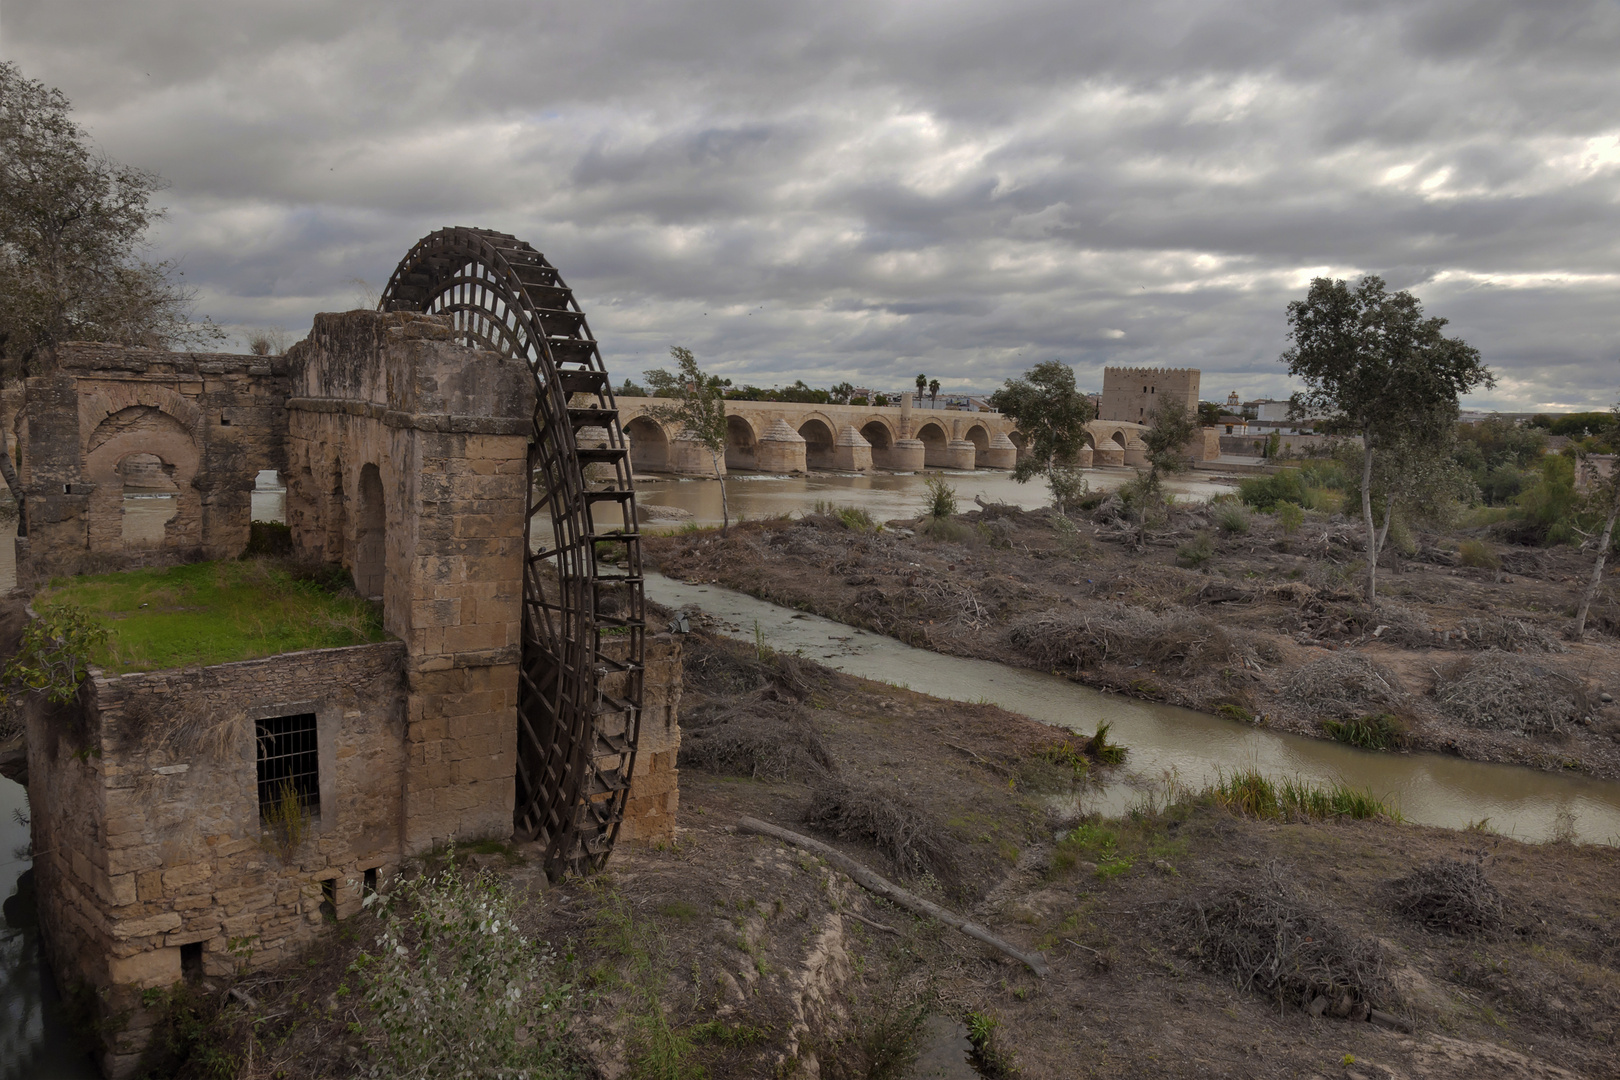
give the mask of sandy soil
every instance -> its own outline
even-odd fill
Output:
[[[916,646],[1063,673],[1086,685],[1213,712],[1310,736],[1329,737],[1326,721],[1379,713],[1395,716],[1403,745],[1485,760],[1620,779],[1620,706],[1601,700],[1611,690],[1620,696],[1620,605],[1606,588],[1582,644],[1561,639],[1589,570],[1585,555],[1565,549],[1537,550],[1488,545],[1499,569],[1460,566],[1457,537],[1419,536],[1411,558],[1391,554],[1381,572],[1379,606],[1370,608],[1357,594],[1358,529],[1314,514],[1296,534],[1284,535],[1269,515],[1253,515],[1247,534],[1224,533],[1214,523],[1214,507],[1182,508],[1145,542],[1116,520],[1076,517],[1077,529],[1062,528],[1050,512],[994,507],[953,518],[954,540],[927,535],[915,521],[896,521],[881,532],[857,531],[828,516],[743,523],[724,536],[707,530],[647,539],[648,560],[669,576],[723,586],[887,634]],[[1531,710],[1559,701],[1558,714],[1526,727],[1507,718],[1485,692],[1459,692],[1490,716],[1468,716],[1436,696],[1472,662],[1511,679],[1492,690]],[[1333,657],[1365,659],[1389,684],[1389,694],[1363,696],[1316,663]],[[1053,619],[1070,636],[1091,636],[1076,652],[1054,646]],[[1146,616],[1147,638],[1118,635]],[[1200,566],[1186,552],[1202,540],[1209,546]]]
[[[1531,846],[1489,835],[1420,828],[1383,821],[1259,821],[1192,799],[1114,823],[1066,819],[1052,795],[1071,789],[1074,774],[1039,757],[1060,733],[992,707],[945,702],[699,634],[687,644],[687,738],[697,743],[737,727],[757,763],[789,761],[782,776],[760,779],[743,752],[726,769],[698,768],[683,758],[680,838],[672,846],[618,849],[607,875],[548,887],[520,852],[475,857],[527,894],[526,927],[572,954],[583,1014],[574,1027],[585,1076],[646,1076],[649,1000],[690,1044],[681,1076],[869,1077],[916,1052],[919,1029],[934,1058],[973,1076],[952,1044],[972,1014],[995,1027],[976,1062],[980,1075],[1033,1077],[1599,1077],[1616,1075],[1615,1020],[1620,993],[1620,863],[1612,849],[1558,844]],[[1286,881],[1320,927],[1370,944],[1389,978],[1367,1003],[1395,1015],[1404,1030],[1308,1012],[1296,995],[1259,991],[1202,964],[1171,928],[1180,901],[1271,877]],[[352,1076],[364,1066],[366,1037],[345,1027],[358,1015],[334,994],[352,957],[372,939],[367,914],[341,924],[333,941],[278,976],[250,980],[256,1010],[232,1004],[216,1023],[238,1055],[250,1027],[257,1041],[256,1077]],[[1047,979],[965,937],[876,900],[816,858],[734,828],[744,814],[813,834],[935,900],[966,911],[1021,947],[1042,950],[1053,967]],[[1480,860],[1507,907],[1502,928],[1478,937],[1430,931],[1396,911],[1391,882],[1434,858]],[[908,869],[877,844],[803,823],[816,792],[835,780],[889,792],[917,826],[943,838],[953,875]],[[767,731],[816,746],[826,764],[770,753]],[[946,1021],[942,1029],[917,1023],[925,1011]]]

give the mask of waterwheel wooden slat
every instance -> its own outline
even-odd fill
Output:
[[[418,241],[394,271],[379,305],[385,311],[407,310],[447,315],[459,341],[497,351],[529,366],[536,388],[525,536],[523,632],[519,682],[515,834],[545,844],[547,873],[554,876],[600,869],[608,858],[622,822],[640,729],[646,621],[641,560],[630,455],[599,349],[572,291],[541,253],[510,235],[459,226],[438,231]],[[609,562],[601,542],[613,541]]]

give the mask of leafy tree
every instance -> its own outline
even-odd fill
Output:
[[[1441,334],[1448,320],[1424,316],[1421,303],[1409,292],[1388,293],[1384,280],[1369,274],[1354,287],[1342,279],[1314,278],[1304,300],[1289,303],[1287,317],[1292,345],[1281,357],[1291,375],[1301,378],[1307,389],[1294,397],[1295,410],[1326,411],[1362,437],[1362,516],[1367,549],[1366,595],[1369,602],[1375,600],[1379,534],[1375,528],[1372,499],[1374,463],[1379,454],[1405,442],[1408,462],[1438,448],[1457,420],[1459,396],[1479,386],[1494,386],[1494,377],[1482,363],[1478,351],[1459,339]]]
[[[643,372],[648,389],[654,397],[665,398],[678,398],[683,396],[683,386],[680,376],[661,369],[650,369]]]
[[[645,397],[650,396],[646,388],[635,383],[627,377],[623,383],[615,392],[616,396],[629,397]]]
[[[1148,451],[1150,489],[1156,490],[1164,474],[1179,471],[1185,468],[1183,449],[1199,430],[1195,418],[1173,398],[1167,396],[1157,402],[1150,416],[1146,431],[1141,437]]]
[[[658,394],[677,397],[679,405],[654,407],[649,412],[660,421],[679,421],[682,426],[682,437],[696,441],[709,452],[715,475],[721,487],[723,516],[722,535],[729,530],[729,512],[725,476],[721,468],[724,457],[727,427],[723,393],[724,381],[701,372],[693,353],[684,347],[672,346],[670,352],[677,365],[677,374],[672,376],[662,371],[645,373],[651,384],[654,374],[666,376],[676,389],[675,395]]]
[[[43,608],[24,629],[18,649],[0,671],[0,738],[8,737],[17,727],[16,702],[31,693],[39,693],[53,703],[62,704],[72,700],[87,675],[92,656],[107,641],[108,631],[103,624],[79,607],[66,603]]]
[[[157,175],[112,161],[92,149],[84,132],[71,120],[69,102],[61,92],[24,77],[14,63],[0,61],[0,370],[8,382],[48,365],[55,346],[68,340],[92,340],[172,348],[222,339],[224,335],[210,323],[190,320],[193,293],[175,283],[176,269],[170,262],[147,262],[140,257],[147,227],[165,213],[149,203],[163,183]],[[0,472],[20,503],[21,493],[9,453],[0,453]]]
[[[1198,422],[1200,426],[1215,426],[1219,423],[1223,410],[1221,406],[1214,402],[1200,401],[1198,405]]]
[[[1084,444],[1087,423],[1093,418],[1090,399],[1076,388],[1073,369],[1054,359],[1037,365],[1020,378],[1010,379],[990,398],[992,406],[1013,420],[1028,441],[1028,454],[1017,462],[1013,475],[1020,484],[1039,476],[1046,479],[1053,496],[1055,509],[1062,515],[1068,503],[1077,497],[1075,458]]]
[[[846,381],[834,385],[829,392],[830,403],[843,404],[849,404],[854,396],[855,387],[850,383]]]
[[[872,404],[877,407],[886,407],[890,403],[887,395],[879,393],[875,395]]]

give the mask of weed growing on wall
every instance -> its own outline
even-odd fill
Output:
[[[289,779],[282,782],[261,810],[262,843],[265,848],[280,856],[284,862],[290,862],[312,829],[313,816],[306,806],[293,782]]]
[[[579,1074],[565,1041],[573,988],[559,980],[557,956],[546,943],[528,938],[516,926],[516,899],[490,874],[462,875],[452,864],[449,869],[398,884],[388,896],[373,893],[364,903],[380,906],[376,953],[363,953],[351,968],[363,980],[365,1000],[385,1041],[375,1049],[369,1075],[376,1077],[422,1076],[445,1080],[521,1076],[535,1080]]]

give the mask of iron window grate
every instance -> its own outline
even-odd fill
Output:
[[[303,810],[311,814],[319,813],[318,755],[315,714],[305,714],[267,718],[256,721],[258,799],[262,817],[267,816],[289,784],[296,795]]]

